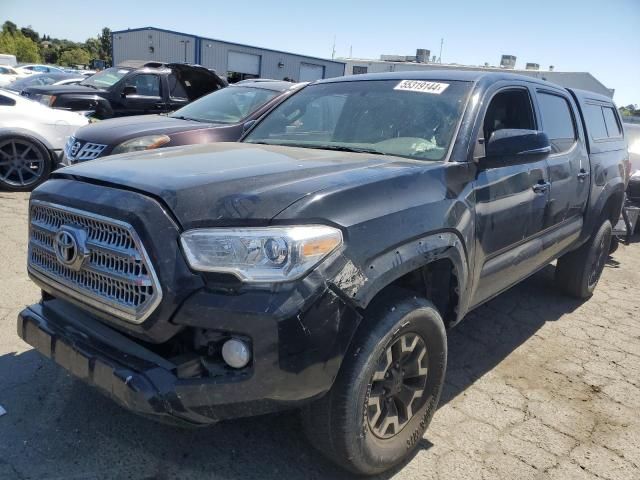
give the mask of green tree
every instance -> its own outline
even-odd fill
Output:
[[[34,30],[31,26],[27,26],[29,27],[22,27],[20,30],[21,32],[24,36],[29,38],[35,42],[38,43],[40,42],[40,37],[39,33]]]
[[[41,61],[38,46],[32,39],[25,36],[21,33],[18,33],[14,35],[16,46],[16,52],[15,54],[19,62],[33,63],[37,63]]]
[[[76,47],[71,49],[63,51],[60,55],[58,60],[59,64],[68,66],[81,65],[88,65],[90,61],[90,54],[85,49]]]
[[[8,21],[5,21],[2,27],[2,32],[7,32],[11,34],[15,34],[17,31],[17,26],[16,24],[12,22],[7,20]]]
[[[0,53],[11,54],[16,55],[16,44],[14,36],[7,31],[3,30],[0,34]]]
[[[105,60],[110,65],[112,61],[111,56],[112,47],[111,36],[111,31],[108,27],[104,27],[99,38],[100,44],[101,45],[100,52],[100,59]]]
[[[0,52],[15,55],[18,61],[32,63],[41,61],[38,46],[35,42],[18,31],[10,34],[10,29],[4,29],[0,34]]]
[[[93,37],[86,40],[84,47],[89,53],[92,59],[101,57],[101,43],[99,39]]]

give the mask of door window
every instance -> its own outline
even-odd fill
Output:
[[[140,74],[126,80],[125,86],[134,86],[136,89],[136,94],[142,96],[160,96],[160,79],[158,75],[152,74]]]
[[[185,87],[182,81],[172,72],[168,77],[169,93],[171,98],[175,99],[179,99],[188,100],[188,95]]]
[[[606,126],[609,139],[610,138],[618,138],[622,136],[622,132],[614,111],[612,107],[603,107],[602,109],[604,116]]]
[[[607,138],[607,131],[601,106],[593,104],[587,104],[584,108],[585,119],[591,136],[594,140]]]
[[[562,153],[568,151],[574,145],[576,138],[576,132],[573,117],[568,101],[563,96],[541,92],[538,92],[538,98],[544,131],[548,135],[553,153]]]
[[[527,90],[523,89],[515,89],[500,92],[493,97],[485,115],[483,126],[483,132],[485,140],[489,140],[493,132],[504,129],[535,129],[535,125],[532,107],[530,97]]]

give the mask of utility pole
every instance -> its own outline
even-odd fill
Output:
[[[353,50],[351,45],[350,47],[349,58],[353,58]]]
[[[442,53],[444,40],[445,39],[441,38],[440,49],[439,57],[438,59],[438,63],[442,63]]]
[[[334,35],[333,45],[332,50],[332,61],[335,57],[336,49],[336,36]]]

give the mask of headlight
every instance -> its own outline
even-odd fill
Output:
[[[150,135],[136,138],[126,141],[116,146],[111,154],[116,154],[153,149],[157,148],[169,142],[171,138],[166,135]]]
[[[55,101],[57,96],[53,95],[41,95],[38,99],[39,103],[40,103],[48,107],[51,107]]]
[[[243,281],[255,283],[270,283],[291,281],[301,277],[342,244],[343,240],[341,231],[332,227],[320,225],[273,227],[255,228],[224,228],[198,229],[185,232],[181,237],[181,243],[187,260],[192,269],[199,271],[227,273],[233,274]]]

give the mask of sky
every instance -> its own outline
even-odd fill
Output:
[[[415,55],[416,48],[425,48],[437,55],[443,38],[442,62],[481,65],[487,62],[498,66],[501,54],[517,55],[517,68],[523,68],[526,62],[539,63],[545,70],[550,64],[560,71],[588,71],[609,88],[616,89],[614,99],[619,105],[640,104],[640,0],[498,0],[450,1],[406,0],[400,1],[322,0],[318,2],[282,0],[275,2],[246,0],[225,2],[208,0],[191,0],[185,3],[174,0],[103,0],[99,2],[88,0],[60,0],[53,5],[50,0],[0,0],[0,22],[9,19],[20,26],[31,26],[41,34],[78,41],[97,35],[104,25],[114,30],[152,26],[224,40],[331,59],[335,37],[336,56],[366,58],[379,58],[380,54]]]

